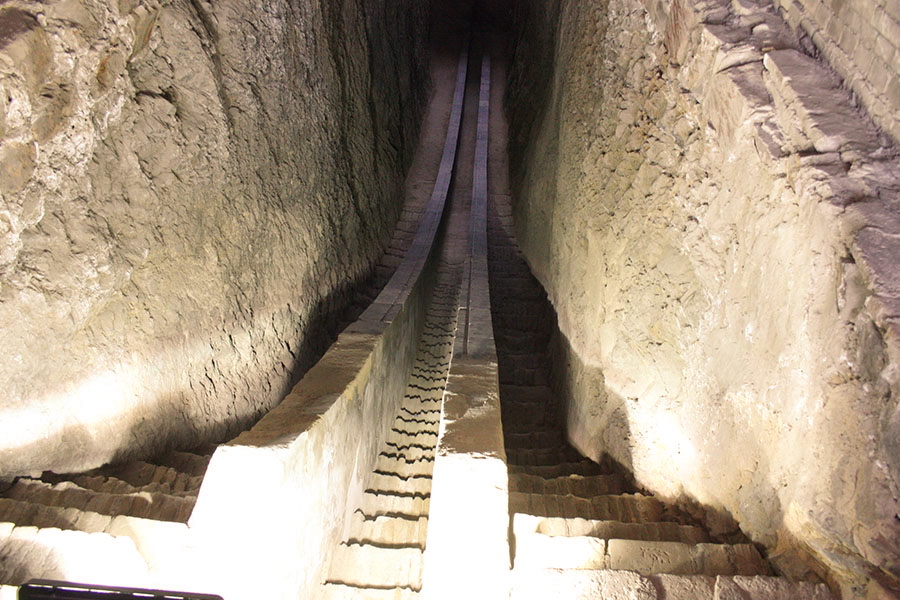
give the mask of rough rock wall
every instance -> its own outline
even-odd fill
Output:
[[[10,0],[0,6],[0,248],[0,382],[0,476],[44,469],[71,470],[232,434],[278,401],[326,342],[321,324],[345,303],[350,285],[364,276],[388,239],[400,209],[402,177],[415,140],[419,109],[425,90],[427,4],[410,0],[211,2],[200,0]]]
[[[900,447],[897,316],[900,210],[897,151],[856,108],[832,71],[803,52],[803,45],[770,6],[722,2],[614,0],[547,2],[532,0],[518,5],[518,39],[510,78],[511,158],[517,235],[532,267],[548,291],[560,318],[560,385],[566,394],[569,435],[576,445],[595,458],[606,451],[631,468],[642,484],[675,500],[699,505],[725,530],[732,516],[752,538],[766,545],[782,570],[799,575],[807,568],[809,553],[832,570],[828,576],[850,596],[900,582]]]
[[[877,123],[893,136],[895,140],[900,140],[900,45],[900,2],[894,0],[774,0],[783,11],[790,24],[803,30],[859,97]]]

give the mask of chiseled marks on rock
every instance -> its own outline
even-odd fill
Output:
[[[900,102],[900,60],[896,51],[900,29],[900,4],[878,0],[861,0],[854,2],[825,2],[821,0],[775,0],[775,4],[794,28],[803,30],[830,64],[845,78],[847,86],[852,89],[875,120],[896,139],[900,138],[900,124],[896,108]]]
[[[897,191],[897,153],[853,105],[828,68],[804,55],[789,28],[770,9],[750,3],[681,1],[665,4],[621,0],[608,3],[566,3],[559,9],[556,43],[519,47],[511,81],[537,75],[527,68],[533,52],[546,61],[546,47],[554,48],[555,69],[531,85],[546,97],[533,118],[532,96],[514,95],[511,106],[515,138],[523,142],[515,163],[517,232],[533,268],[549,291],[560,318],[561,348],[570,365],[565,384],[577,398],[569,407],[570,432],[580,449],[596,455],[604,448],[633,469],[641,482],[658,492],[730,512],[755,539],[777,549],[784,569],[802,569],[793,559],[809,548],[855,591],[867,576],[897,577],[898,505],[896,343]],[[526,4],[520,11],[521,28],[548,21],[545,9]]]
[[[70,0],[51,3],[13,0],[0,6],[0,181],[0,323],[6,352],[0,362],[0,379],[6,383],[0,400],[0,475],[46,469],[73,470],[155,450],[180,440],[224,437],[270,408],[327,345],[325,324],[342,308],[352,282],[362,279],[387,239],[398,213],[403,164],[409,157],[423,87],[425,7],[408,2],[386,11],[381,2],[341,4],[271,2],[252,7],[243,2]]]

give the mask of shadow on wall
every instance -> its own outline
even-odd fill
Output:
[[[309,311],[306,319],[294,324],[296,343],[288,340],[263,344],[253,338],[255,332],[274,331],[273,321],[295,322],[298,316],[287,308],[256,310],[247,322],[232,321],[207,337],[182,340],[158,349],[152,360],[145,356],[138,362],[122,362],[54,390],[43,403],[3,411],[7,427],[22,434],[20,439],[8,434],[0,447],[0,478],[37,474],[47,469],[62,474],[81,471],[105,464],[145,458],[174,449],[188,450],[208,444],[224,442],[251,426],[279,402],[329,348],[347,321],[349,301],[371,284],[371,277],[333,290]],[[256,370],[258,378],[242,373],[244,363],[267,361],[270,367]],[[264,350],[274,348],[267,357]]]
[[[684,511],[705,525],[716,540],[722,543],[740,543],[748,540],[735,516],[723,507],[710,504],[687,493],[681,482],[713,479],[720,473],[736,467],[728,457],[736,450],[758,458],[752,471],[743,471],[737,476],[747,478],[743,486],[738,486],[739,503],[744,512],[772,523],[770,539],[754,540],[780,573],[799,580],[816,579],[828,581],[834,590],[838,587],[832,574],[815,559],[808,547],[787,529],[785,508],[776,495],[761,499],[752,492],[763,485],[771,486],[773,476],[764,451],[736,443],[719,449],[714,446],[721,438],[704,435],[703,428],[718,420],[736,429],[740,424],[737,415],[730,413],[727,403],[720,404],[721,413],[708,415],[694,423],[682,422],[690,412],[644,402],[640,398],[624,397],[608,387],[601,369],[584,363],[554,320],[554,331],[550,354],[552,358],[551,385],[560,401],[561,420],[565,423],[569,442],[584,455],[598,462],[611,459],[622,466],[632,475],[637,486]]]

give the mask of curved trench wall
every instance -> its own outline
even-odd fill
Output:
[[[779,568],[799,576],[819,560],[846,597],[880,593],[900,582],[900,492],[900,418],[897,407],[897,233],[897,151],[856,108],[829,68],[806,55],[805,46],[769,6],[745,2],[620,0],[554,3],[531,0],[519,4],[516,17],[517,38],[510,78],[511,155],[517,235],[533,269],[546,288],[560,319],[560,386],[565,394],[570,438],[594,458],[606,452],[632,469],[641,484],[672,499],[701,506],[724,532],[732,516],[753,539],[766,545]]]
[[[346,303],[351,284],[364,278],[389,238],[400,208],[402,175],[412,149],[426,82],[427,3],[389,0],[270,2],[179,0],[62,0],[51,2],[11,1],[0,6],[0,323],[3,350],[0,363],[0,476],[46,469],[75,470],[232,434],[276,403],[328,342],[322,324]]]

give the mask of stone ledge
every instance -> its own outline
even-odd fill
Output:
[[[697,31],[668,35],[667,39],[696,39],[700,49],[683,65],[682,83],[703,100],[709,118],[721,135],[733,140],[747,124],[754,124],[759,148],[768,153],[767,161],[775,165],[786,156],[797,155],[800,159],[792,174],[796,180],[816,181],[819,187],[804,190],[819,195],[844,211],[849,246],[866,274],[872,293],[879,297],[881,305],[900,294],[899,274],[894,273],[900,263],[900,243],[894,236],[900,234],[900,162],[896,148],[888,144],[869,119],[854,107],[852,98],[832,71],[799,50],[799,45],[766,51],[753,30],[740,26],[736,28],[719,25],[723,3],[697,3],[693,13],[670,21],[668,26],[694,27]],[[768,24],[774,16],[749,2],[740,3],[741,19]],[[899,315],[879,311],[880,327],[893,328],[889,318]],[[790,41],[783,31],[778,37],[780,46],[789,45]],[[692,9],[687,3],[677,3],[685,13]],[[686,43],[675,52],[686,56]],[[864,199],[864,207],[847,208]],[[764,69],[754,66],[759,59]]]
[[[858,33],[846,23],[831,26],[831,29],[838,28],[842,37],[838,39],[828,30],[831,23],[838,23],[838,17],[832,13],[824,3],[819,2],[811,13],[799,0],[775,0],[784,12],[786,18],[792,27],[801,29],[810,36],[815,44],[867,107],[876,122],[896,140],[900,140],[900,121],[897,117],[895,98],[892,94],[885,98],[886,92],[896,90],[899,84],[896,72],[890,73],[889,65],[880,65],[883,75],[889,79],[880,88],[870,79],[870,73],[864,71],[855,54],[861,52],[863,56],[871,58],[871,54]],[[896,29],[896,22],[885,12],[882,20],[891,23],[883,25],[885,29]],[[872,19],[861,19],[867,24],[875,26],[874,15]],[[880,10],[885,11],[888,6],[881,6]],[[856,38],[854,42],[843,38]],[[888,40],[882,35],[882,39]]]

